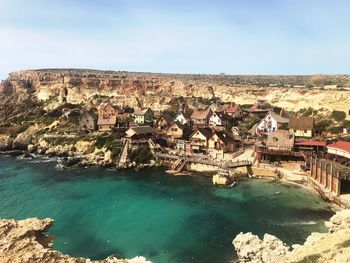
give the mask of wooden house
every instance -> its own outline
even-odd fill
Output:
[[[262,100],[258,100],[257,102],[253,104],[250,108],[244,110],[250,114],[255,115],[259,117],[264,117],[269,111],[273,111],[273,108],[268,104],[264,101]]]
[[[162,132],[165,131],[167,131],[168,128],[171,124],[173,120],[173,118],[170,113],[163,113],[156,121],[156,129]]]
[[[107,132],[112,131],[115,126],[117,121],[117,117],[120,112],[120,110],[116,107],[109,103],[102,103],[99,108],[98,113],[98,119],[97,124],[98,126],[98,130],[102,132]]]
[[[146,141],[153,138],[156,134],[156,130],[153,128],[149,126],[133,126],[135,127],[131,127],[125,132],[126,134],[126,138],[131,140],[134,141]]]
[[[228,103],[230,104],[224,104],[219,111],[220,111],[232,117],[233,118],[241,118],[243,115],[243,110],[242,110],[240,105],[238,104],[232,103]]]
[[[287,128],[289,121],[290,120],[279,115],[272,111],[269,111],[266,115],[260,122],[256,128],[256,134],[267,133],[276,131],[282,128],[287,129]]]
[[[233,152],[235,151],[236,143],[233,138],[228,132],[224,131],[215,131],[210,138],[208,144],[209,153],[213,158],[218,159],[229,159],[226,157],[230,157]]]
[[[231,117],[223,112],[222,112],[216,111],[218,112],[213,112],[209,119],[209,126],[218,127],[228,127],[230,123]]]
[[[153,119],[153,113],[151,109],[150,108],[146,108],[144,109],[136,109],[133,113],[132,115],[134,119],[134,124],[139,125],[143,125],[147,124],[148,125],[152,125]]]
[[[289,131],[293,133],[296,136],[294,137],[310,138],[314,136],[315,126],[315,121],[313,117],[293,117],[289,120],[288,127]]]
[[[184,112],[178,111],[180,112],[177,112],[175,116],[174,121],[177,121],[183,125],[189,124],[190,120],[190,117],[186,114]]]
[[[201,154],[207,154],[208,152],[209,140],[212,135],[212,131],[210,128],[206,127],[204,128],[198,128],[190,135],[189,139],[191,146],[191,151],[192,153]]]
[[[191,116],[191,120],[195,126],[208,126],[209,124],[209,119],[212,114],[212,112],[210,108],[207,108],[203,109],[195,109],[192,114]]]
[[[171,140],[180,139],[181,139],[184,133],[184,126],[178,121],[174,121],[166,130],[166,134]]]
[[[86,111],[80,116],[79,123],[79,128],[82,130],[88,131],[92,131],[97,130],[97,121],[98,117],[97,116],[92,109],[88,111]]]

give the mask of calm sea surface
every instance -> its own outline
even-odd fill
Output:
[[[228,189],[212,187],[211,178],[201,174],[185,177],[176,177],[166,174],[163,169],[149,169],[138,172],[132,171],[110,171],[96,168],[82,169],[75,169],[59,172],[55,170],[55,162],[37,159],[33,160],[21,160],[0,156],[0,217],[20,219],[31,217],[45,218],[50,217],[56,221],[48,233],[55,236],[54,248],[69,255],[88,257],[94,259],[102,259],[112,254],[130,258],[140,254],[155,263],[216,262],[226,262],[235,257],[234,249],[231,243],[234,237],[241,232],[253,232],[261,237],[265,233],[272,233],[289,244],[302,242],[312,231],[326,231],[323,222],[333,214],[330,205],[324,202],[319,196],[304,189],[292,186],[286,186],[263,180],[244,180],[236,187]]]

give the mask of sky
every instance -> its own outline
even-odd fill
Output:
[[[289,74],[350,73],[350,0],[203,0],[199,1],[189,0],[151,0],[147,1],[135,0],[0,0],[0,79],[4,79],[9,72],[25,69],[48,68],[83,68],[151,72],[192,73],[215,74],[222,72],[229,74]]]

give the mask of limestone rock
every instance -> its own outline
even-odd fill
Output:
[[[13,139],[8,136],[4,135],[0,135],[0,151],[7,151],[12,149],[12,147]]]
[[[8,220],[4,219],[0,221],[0,262],[22,263],[23,262],[41,262],[54,263],[58,262],[73,263],[129,263],[152,263],[143,257],[136,257],[130,260],[117,258],[114,255],[103,260],[93,260],[82,258],[76,258],[65,255],[57,251],[53,250],[53,238],[44,234],[50,227],[54,221],[49,218],[43,219],[31,218],[29,219],[21,220],[17,221],[12,219]]]
[[[78,141],[75,145],[76,151],[77,153],[85,155],[90,154],[95,151],[95,147],[94,143],[86,141]]]
[[[29,126],[27,130],[17,135],[17,136],[13,142],[13,149],[22,150],[27,150],[28,145],[32,143],[33,136],[39,131],[41,127],[40,126],[35,124],[36,125]]]

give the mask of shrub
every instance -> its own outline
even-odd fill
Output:
[[[132,162],[136,162],[136,164],[146,164],[148,163],[154,158],[152,152],[151,154],[150,150],[142,147],[138,147],[138,148],[131,150],[128,153],[129,158]]]
[[[344,120],[346,117],[346,113],[342,111],[334,111],[331,113],[331,117],[338,122]]]

